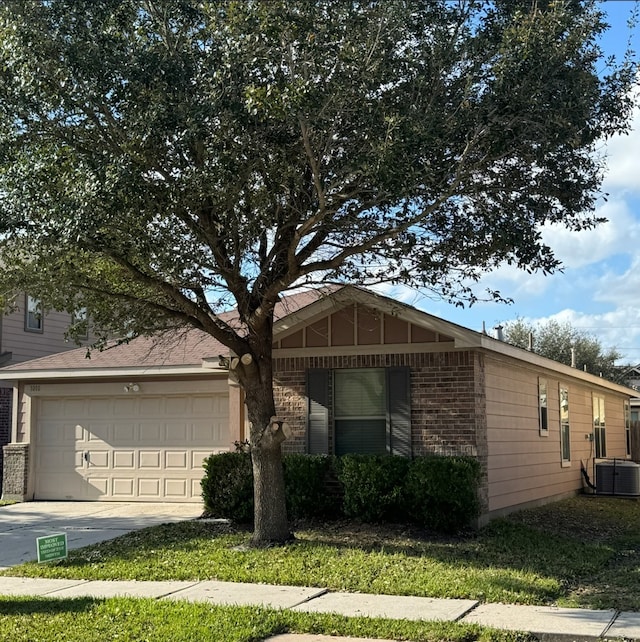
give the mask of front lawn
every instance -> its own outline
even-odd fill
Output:
[[[421,642],[527,642],[536,639],[528,634],[496,631],[477,626],[448,623],[396,621],[370,618],[348,618],[338,615],[297,613],[253,607],[226,607],[184,602],[159,601],[148,599],[118,598],[103,600],[86,598],[66,599],[0,598],[0,641],[13,642],[26,642],[60,640],[67,642],[85,642],[89,640],[128,642],[209,642],[213,641],[236,642],[257,642],[278,634],[290,632],[380,638]]]
[[[228,581],[317,586],[346,591],[438,597],[470,598],[490,602],[576,606],[640,611],[640,503],[634,500],[582,496],[497,520],[479,532],[455,538],[443,538],[400,527],[379,527],[345,523],[297,530],[296,541],[285,546],[257,550],[246,547],[250,531],[199,520],[141,530],[108,542],[71,552],[68,561],[47,566],[30,563],[9,570],[6,575],[93,579],[181,580],[214,579]]]

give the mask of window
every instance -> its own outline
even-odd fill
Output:
[[[382,454],[387,453],[386,438],[386,398],[385,373],[384,369],[347,369],[334,371],[334,409],[335,431],[335,455],[342,455],[347,453]]]
[[[308,452],[314,454],[376,453],[381,454],[389,453],[410,457],[411,452],[410,372],[408,367],[398,367],[349,369],[308,369],[307,374],[307,420]]]
[[[88,339],[88,334],[87,311],[86,307],[82,307],[76,310],[72,316],[72,326],[78,326],[77,339]]]
[[[602,458],[606,457],[606,441],[605,418],[605,398],[593,395],[593,419],[595,450],[595,458]]]
[[[43,332],[43,319],[41,302],[39,299],[26,295],[25,312],[25,330],[32,332]]]
[[[560,405],[559,403],[560,425],[561,453],[562,463],[564,464],[569,463],[571,459],[570,446],[570,434],[569,411],[569,393],[566,387],[560,386],[559,393]]]
[[[630,457],[631,455],[631,414],[630,403],[628,400],[624,400],[624,410],[625,432],[626,451],[626,455]]]
[[[543,378],[539,378],[538,383],[539,413],[539,431],[541,436],[548,436],[548,410],[547,405],[548,401],[547,392],[547,380]]]

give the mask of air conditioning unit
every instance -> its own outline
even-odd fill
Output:
[[[640,496],[640,464],[625,460],[617,460],[613,459],[596,463],[596,494],[631,496]]]

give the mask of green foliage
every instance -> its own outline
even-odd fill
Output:
[[[479,513],[479,506],[477,491],[480,474],[480,465],[476,459],[469,457],[423,457],[414,460],[408,472],[406,486],[407,505],[411,518],[417,523],[437,531],[454,532],[468,525]]]
[[[602,221],[593,214],[602,179],[600,158],[594,152],[605,138],[629,128],[637,66],[632,56],[608,63],[603,76],[598,39],[606,24],[594,2],[507,2],[279,0],[260,2],[180,0],[2,0],[0,12],[0,292],[28,291],[60,311],[87,308],[96,337],[136,337],[169,328],[196,328],[216,338],[233,353],[253,357],[234,371],[245,390],[252,445],[264,440],[253,456],[271,459],[269,470],[279,477],[278,450],[264,430],[275,410],[272,392],[273,312],[282,292],[300,284],[405,282],[460,302],[478,297],[469,285],[503,262],[528,270],[556,271],[560,264],[539,233],[544,224],[560,224],[570,230],[590,229]],[[284,496],[269,501],[273,514],[258,521],[263,541],[286,537]],[[237,308],[236,324],[222,313]]]
[[[405,481],[410,462],[405,457],[377,455],[345,455],[338,459],[338,477],[344,489],[344,512],[347,517],[357,518],[369,522],[393,521],[400,522],[405,519],[404,504]]]
[[[367,522],[398,522],[411,521],[437,531],[452,532],[468,525],[478,513],[477,489],[480,469],[476,459],[463,457],[422,457],[411,460],[399,456],[347,455],[338,458],[289,453],[283,457],[287,509],[291,519],[339,519],[345,516]],[[205,473],[202,483],[205,508],[212,516],[227,518],[239,523],[251,522],[253,517],[252,471],[249,453],[244,452],[214,454],[205,460]]]
[[[202,481],[202,493],[206,512],[215,518],[226,518],[241,523],[250,523],[254,517],[253,486],[253,476],[250,454],[241,452],[226,452],[212,455],[205,459],[204,464],[205,472]]]
[[[369,2],[285,0],[267,2],[143,0],[4,0],[0,6],[0,175],[2,252],[5,258],[0,291],[25,288],[61,309],[87,306],[98,329],[117,335],[149,332],[165,326],[191,324],[213,334],[226,345],[243,341],[245,334],[214,317],[231,303],[239,307],[244,330],[256,327],[283,290],[304,279],[317,283],[317,275],[351,282],[406,281],[451,297],[474,298],[465,283],[504,260],[523,268],[553,271],[559,265],[537,231],[545,223],[562,223],[571,230],[591,227],[599,221],[591,215],[600,185],[600,165],[592,150],[604,138],[628,127],[636,67],[632,57],[608,65],[609,74],[599,77],[601,52],[596,41],[605,27],[602,14],[590,1],[542,3],[457,3],[439,0]],[[248,351],[247,343],[232,347],[238,355]]]
[[[622,356],[615,348],[604,349],[598,338],[589,333],[574,327],[568,322],[563,322],[552,320],[537,325],[529,323],[522,319],[506,323],[504,329],[506,342],[528,350],[531,335],[533,352],[567,365],[572,365],[572,347],[575,355],[575,364],[577,368],[603,377],[612,381],[619,381],[620,371],[614,363]]]
[[[283,458],[287,512],[291,519],[340,518],[340,506],[337,493],[330,483],[334,475],[334,461],[332,457],[297,454],[287,454]]]

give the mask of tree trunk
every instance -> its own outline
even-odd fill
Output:
[[[281,444],[286,439],[281,426],[271,421],[275,416],[275,407],[272,376],[270,367],[266,367],[260,372],[246,378],[244,383],[248,418],[251,424],[250,433],[251,454],[254,480],[254,531],[252,543],[257,546],[264,546],[286,542],[292,539],[287,518]]]

